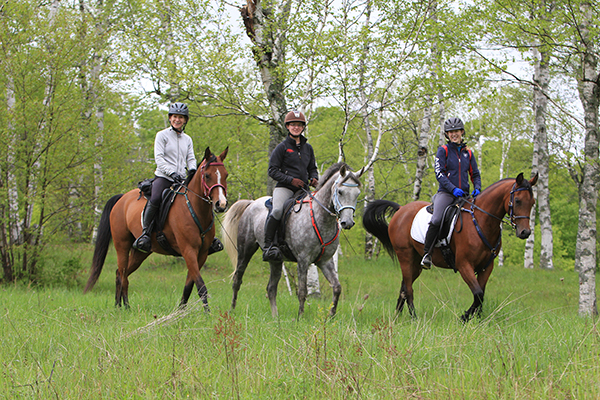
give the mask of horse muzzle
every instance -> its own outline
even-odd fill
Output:
[[[214,208],[215,212],[220,213],[224,212],[227,208],[228,204],[227,201],[223,202],[219,201],[215,201],[217,202],[214,202]]]
[[[340,220],[340,225],[342,229],[351,229],[355,224],[354,220],[352,219],[343,219],[345,220]]]
[[[531,232],[531,230],[529,229],[524,229],[520,230],[518,228],[516,234],[518,238],[522,239],[526,239],[530,236]]]

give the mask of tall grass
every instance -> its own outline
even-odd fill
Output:
[[[483,317],[463,325],[458,318],[473,301],[470,292],[458,274],[434,268],[424,272],[415,285],[415,304],[419,318],[411,319],[407,313],[396,318],[394,311],[401,278],[399,269],[388,257],[367,262],[356,256],[340,260],[340,279],[344,289],[336,319],[326,320],[332,293],[322,278],[322,298],[311,298],[302,319],[296,320],[298,303],[281,283],[278,298],[280,317],[273,320],[265,293],[269,270],[262,262],[252,261],[244,280],[235,312],[228,313],[231,293],[225,254],[213,255],[202,272],[209,289],[211,312],[206,314],[196,300],[183,312],[176,311],[186,274],[185,264],[177,259],[153,255],[130,278],[130,310],[113,308],[115,258],[112,250],[100,279],[93,291],[84,296],[79,288],[39,289],[15,286],[0,287],[2,303],[0,330],[2,372],[0,376],[0,398],[67,399],[154,399],[175,398],[222,399],[372,399],[600,399],[600,338],[597,321],[577,317],[578,280],[576,273],[530,270],[509,266],[495,269],[488,285]]]

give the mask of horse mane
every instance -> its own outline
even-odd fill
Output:
[[[335,173],[339,172],[344,165],[348,171],[351,172],[354,170],[344,162],[338,162],[330,166],[323,174],[315,191],[317,191],[322,188]],[[348,174],[345,179],[347,179],[352,175]]]
[[[504,178],[492,184],[482,191],[482,193],[486,191],[491,191],[498,186],[508,181],[514,181],[517,179],[515,178]],[[523,179],[523,181],[520,187],[524,187],[527,190],[533,195],[532,187],[530,182],[526,179]]]

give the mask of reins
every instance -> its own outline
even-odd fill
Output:
[[[318,258],[313,262],[318,262],[323,256],[326,247],[334,242],[338,238],[340,231],[338,220],[339,220],[340,212],[345,209],[351,209],[355,211],[357,205],[342,205],[339,199],[337,188],[335,191],[331,200],[334,207],[334,213],[329,208],[325,206],[315,197],[313,193],[303,188],[302,189],[308,194],[308,199],[302,200],[309,203],[309,207],[312,225],[321,245],[321,252]],[[314,216],[313,205],[313,200],[320,206],[321,206],[328,215],[336,219],[336,231],[333,238],[327,242],[324,241],[321,234]],[[340,185],[350,187],[358,187],[358,184],[343,182]],[[334,188],[338,183],[341,177],[341,176],[339,176],[333,184]]]
[[[514,230],[517,228],[515,220],[518,219],[530,219],[530,216],[514,216],[514,197],[516,192],[530,189],[526,187],[521,187],[515,188],[516,181],[511,188],[509,206],[509,216],[505,216],[501,218],[494,215],[474,204],[475,198],[473,202],[466,200],[465,202],[471,205],[470,209],[461,208],[462,211],[465,211],[470,213],[477,232],[483,242],[491,252],[491,257],[483,270],[485,270],[498,255],[498,251],[501,245],[502,236],[500,232],[495,246],[492,246],[487,239],[474,214],[474,208],[484,213],[489,216],[494,218],[502,223],[510,224]]]
[[[199,229],[201,238],[203,243],[205,235],[212,229],[214,222],[214,212],[211,206],[211,219],[210,223],[206,229],[204,229],[189,199],[188,192],[203,200],[209,204],[212,204],[210,194],[213,189],[220,186],[224,191],[226,196],[226,187],[219,183],[209,187],[204,178],[204,169],[211,165],[216,166],[224,166],[223,162],[209,162],[201,164],[199,173],[201,174],[201,186],[203,189],[203,196],[191,190],[186,184],[181,184],[178,190],[174,190],[175,195],[179,194],[184,196],[187,206],[192,218]],[[179,191],[181,188],[185,188],[183,192]]]

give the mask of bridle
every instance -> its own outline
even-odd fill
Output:
[[[334,194],[331,200],[334,207],[334,213],[329,208],[324,206],[311,192],[304,189],[308,193],[308,198],[303,201],[308,202],[312,226],[320,242],[321,248],[321,252],[317,259],[313,262],[317,263],[323,255],[326,247],[334,242],[338,238],[340,231],[339,223],[337,222],[339,219],[341,211],[345,209],[352,209],[354,214],[356,207],[356,203],[353,205],[344,205],[340,202],[337,189],[341,176],[338,176],[333,185]],[[324,241],[322,237],[314,215],[313,206],[312,207],[313,200],[327,212],[331,216],[336,218],[336,231],[332,239],[327,242]],[[358,184],[343,182],[340,185],[348,187],[358,187]]]
[[[517,227],[516,222],[517,219],[530,219],[530,215],[514,215],[514,201],[515,193],[520,191],[529,190],[529,187],[516,187],[516,181],[511,188],[509,205],[508,206],[508,217],[505,215],[502,219],[484,210],[473,203],[474,202],[467,201],[465,202],[471,205],[471,209],[466,211],[470,212],[474,219],[473,209],[474,208],[504,223],[510,224],[512,228],[516,230]]]
[[[469,212],[471,214],[474,225],[481,239],[491,252],[491,257],[487,264],[483,269],[484,271],[489,266],[492,261],[498,256],[498,252],[501,244],[502,235],[500,234],[495,246],[493,246],[489,243],[475,217],[474,212],[474,208],[498,220],[502,223],[508,223],[516,230],[517,227],[516,222],[517,219],[530,219],[530,216],[514,216],[514,201],[515,193],[524,190],[529,190],[529,187],[516,187],[516,181],[511,188],[509,206],[509,217],[500,218],[488,212],[477,206],[473,202],[467,201],[466,202],[472,205],[469,210],[463,208],[462,210]]]
[[[200,197],[209,203],[213,203],[210,197],[212,190],[218,187],[222,188],[226,197],[227,193],[227,188],[223,184],[217,183],[209,187],[205,179],[204,170],[210,166],[224,166],[224,162],[209,162],[205,164],[204,163],[200,166],[201,180],[201,186],[203,189],[203,196]]]
[[[332,201],[337,218],[339,218],[341,211],[345,209],[352,209],[354,213],[356,209],[356,203],[353,205],[343,205],[339,199],[338,191],[337,186],[341,176],[339,176],[334,183],[334,191]],[[340,186],[353,187],[357,187],[360,185],[352,183],[342,182]]]

